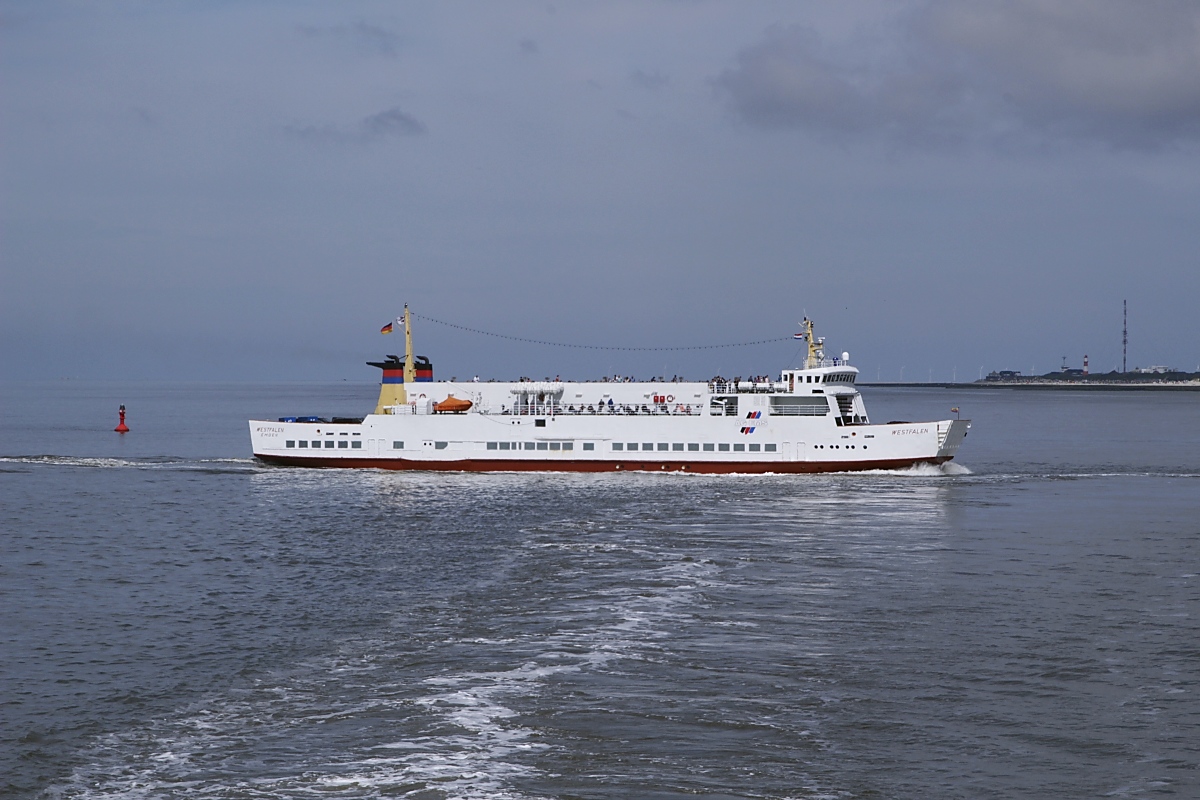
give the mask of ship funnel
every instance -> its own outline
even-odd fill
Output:
[[[408,404],[407,392],[409,388],[405,380],[405,366],[407,359],[388,354],[386,360],[379,362],[366,362],[370,366],[380,368],[382,372],[379,398],[374,414],[388,414],[387,407]],[[416,356],[412,361],[413,367],[414,383],[433,382],[433,364],[426,356]]]

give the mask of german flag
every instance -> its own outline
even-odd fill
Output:
[[[394,323],[390,322],[384,326],[380,330],[380,334],[388,334],[392,333]]]

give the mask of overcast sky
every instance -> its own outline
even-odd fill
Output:
[[[705,345],[790,336],[806,312],[837,353],[847,349],[868,380],[967,380],[995,368],[1046,371],[1090,355],[1093,372],[1120,367],[1122,299],[1129,302],[1129,365],[1200,366],[1200,4],[1192,0],[1028,0],[901,2],[254,2],[37,2],[0,2],[0,220],[0,379],[378,380],[364,361],[404,350],[402,338],[377,333],[407,302],[420,315],[508,335],[573,343],[635,347]],[[434,359],[436,376],[749,375],[776,371],[795,359],[797,342],[710,351],[638,352],[571,350],[485,338],[420,320],[416,350]]]

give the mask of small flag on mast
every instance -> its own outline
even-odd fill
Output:
[[[397,317],[394,321],[387,324],[380,329],[380,334],[391,334],[395,326],[403,327],[403,320]]]
[[[388,334],[392,333],[393,329],[393,323],[389,322],[389,323],[382,327],[380,331],[381,334]]]

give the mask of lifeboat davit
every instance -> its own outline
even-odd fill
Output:
[[[435,413],[463,413],[472,407],[472,401],[449,396],[445,400],[434,404],[433,409]]]

